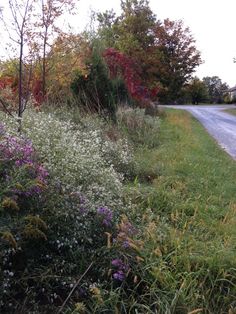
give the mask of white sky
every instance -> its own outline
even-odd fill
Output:
[[[196,46],[201,53],[204,64],[200,65],[195,74],[201,78],[207,76],[219,76],[225,82],[232,86],[236,85],[236,64],[233,63],[233,57],[236,57],[236,0],[150,0],[150,7],[159,19],[169,18],[175,20],[182,19],[187,27],[189,27],[196,40]],[[119,13],[120,5],[120,0],[80,0],[78,4],[79,14],[76,18],[75,23],[86,25],[86,16],[88,16],[91,8],[97,11],[104,11],[112,8]]]
[[[207,76],[211,76],[215,75],[220,77],[225,82],[232,86],[236,85],[236,63],[233,63],[233,57],[236,57],[236,37],[235,33],[236,27],[235,19],[236,11],[236,0],[150,0],[150,4],[151,8],[156,15],[158,19],[169,18],[175,20],[182,19],[187,27],[189,27],[196,41],[196,46],[201,53],[204,64],[200,65],[195,74],[201,78]],[[91,9],[102,12],[112,8],[119,14],[120,10],[120,0],[78,0],[78,15],[70,17],[70,22],[76,30],[81,31],[88,24],[90,11]],[[0,6],[8,1],[6,0],[0,0]],[[0,46],[0,51],[4,47]],[[1,36],[1,28],[0,31]]]

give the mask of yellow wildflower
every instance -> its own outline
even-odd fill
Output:
[[[86,309],[86,308],[83,302],[79,302],[75,304],[75,312],[80,313],[84,313]]]
[[[19,208],[15,200],[12,199],[8,197],[4,199],[2,203],[2,207],[5,209],[9,209],[15,211],[19,211]]]
[[[103,303],[103,299],[101,295],[101,290],[97,287],[93,287],[91,288],[90,289],[90,290],[92,293],[94,297],[95,298],[96,298],[99,303]]]
[[[15,249],[16,249],[17,245],[17,243],[14,237],[11,232],[7,231],[3,232],[3,233],[1,238],[6,241]]]

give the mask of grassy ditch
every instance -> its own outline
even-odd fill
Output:
[[[235,227],[236,219],[236,195],[235,191],[236,171],[236,163],[216,145],[215,141],[208,135],[200,124],[186,112],[177,110],[169,110],[167,116],[161,123],[158,147],[149,148],[144,145],[136,148],[136,159],[138,163],[138,176],[134,183],[127,188],[128,193],[136,207],[136,213],[140,218],[140,224],[143,228],[144,240],[143,256],[145,259],[146,267],[154,277],[153,292],[156,296],[156,305],[160,313],[233,313],[236,309],[236,231]]]

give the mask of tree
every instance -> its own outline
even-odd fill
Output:
[[[122,14],[117,17],[113,11],[108,11],[98,14],[98,20],[99,24],[98,31],[98,36],[103,42],[105,46],[104,56],[109,68],[111,77],[112,79],[117,78],[122,78],[129,93],[129,96],[141,105],[147,105],[148,101],[157,94],[157,83],[152,76],[149,70],[150,64],[147,60],[149,58],[149,49],[154,43],[153,28],[156,23],[156,18],[149,6],[149,2],[146,0],[123,0],[121,3]]]
[[[207,88],[209,96],[209,101],[212,103],[220,103],[224,102],[224,95],[227,91],[229,88],[229,86],[225,83],[223,83],[221,79],[217,76],[213,76],[211,77],[204,77],[203,80]]]
[[[18,79],[17,77],[18,75],[17,70],[18,64],[18,60],[16,59],[14,60],[2,62],[0,64],[0,102],[1,108],[2,110],[10,115],[12,115],[13,112],[17,111],[18,97],[17,98],[18,93],[17,88],[18,90],[17,83]]]
[[[155,29],[155,42],[157,59],[156,60],[156,74],[163,87],[162,100],[164,102],[170,102],[179,98],[182,86],[187,82],[198,65],[202,62],[201,60],[199,51],[195,48],[195,41],[190,32],[189,28],[184,26],[182,21],[172,21],[166,18],[163,23],[157,23]]]
[[[48,70],[47,56],[48,48],[50,48],[50,37],[51,41],[56,32],[57,34],[61,32],[60,28],[56,26],[56,22],[62,15],[66,9],[71,13],[75,7],[75,0],[41,0],[41,13],[38,17],[38,21],[34,25],[42,31],[38,31],[38,36],[42,41],[42,46],[39,45],[38,49],[41,54],[41,65],[42,69],[41,73],[42,87],[42,97],[45,98],[46,94],[46,78]]]
[[[148,47],[153,45],[154,39],[153,28],[156,22],[156,17],[150,8],[148,0],[126,0],[121,2],[122,13],[118,20],[118,22],[115,26],[117,37],[115,48],[133,58],[144,59],[144,55]]]
[[[97,31],[99,39],[104,43],[105,48],[114,47],[118,36],[115,29],[115,24],[116,26],[118,22],[118,18],[116,17],[116,13],[112,10],[108,10],[103,13],[97,13],[98,29]]]
[[[31,78],[32,68],[31,69],[32,63],[27,63],[30,64],[30,68],[26,70],[26,63],[24,64],[26,57],[24,53],[24,48],[27,44],[29,48],[31,40],[30,34],[30,30],[31,14],[33,10],[34,0],[9,0],[8,3],[11,14],[11,19],[9,23],[6,20],[3,15],[3,11],[1,11],[1,20],[4,25],[6,30],[8,33],[11,40],[19,46],[18,57],[18,116],[19,126],[18,131],[21,131],[21,122],[22,116],[29,98],[30,93],[29,90],[29,86]],[[27,84],[24,92],[24,79]],[[25,74],[29,74],[27,79]]]
[[[71,85],[72,90],[77,98],[78,104],[82,108],[87,111],[94,112],[101,114],[108,114],[110,118],[114,120],[116,119],[115,115],[117,107],[117,101],[116,86],[112,83],[114,83],[109,77],[108,69],[104,60],[101,53],[100,48],[99,41],[95,40],[91,46],[91,50],[86,59],[87,73],[84,73],[80,70],[77,71],[76,76]]]
[[[135,64],[137,73],[142,77],[142,84],[150,89],[160,87],[158,98],[163,102],[170,102],[175,100],[180,96],[182,87],[190,79],[196,68],[201,62],[200,54],[195,45],[195,41],[189,29],[183,25],[183,21],[172,21],[167,19],[162,22],[156,18],[149,6],[149,2],[145,0],[127,0],[121,2],[122,14],[115,19],[114,15],[99,15],[104,19],[100,19],[100,30],[109,37],[106,43],[110,42],[113,48],[131,58]]]
[[[129,56],[134,57],[138,51],[140,52],[148,46],[152,44],[154,40],[152,33],[152,29],[156,22],[156,18],[149,6],[149,0],[121,0],[121,7],[122,11],[121,15],[117,17],[114,11],[112,10],[97,14],[98,28],[98,32],[99,38],[104,40],[106,43],[106,48],[115,48]]]
[[[57,55],[54,60],[58,58],[58,48],[50,49],[56,34],[60,33],[62,38],[62,32],[56,25],[56,21],[60,18],[66,9],[71,13],[75,6],[75,0],[40,0],[41,6],[41,15],[38,11],[36,0],[9,0],[9,9],[12,16],[8,24],[5,19],[6,15],[1,14],[1,19],[13,43],[19,45],[19,51],[17,68],[18,74],[17,82],[18,90],[18,105],[19,129],[20,131],[22,114],[32,93],[37,103],[41,102],[45,99],[47,88],[46,84],[47,76],[51,69],[50,66],[54,65],[51,70],[55,70],[55,63],[48,60],[52,57],[52,53],[55,49]],[[69,48],[74,50],[73,44],[68,45],[68,36],[64,36]],[[72,60],[67,65],[68,67],[74,63],[76,58],[74,53]],[[71,56],[67,49],[66,53],[69,59]],[[62,44],[59,46],[62,48]]]
[[[47,94],[50,100],[54,100],[59,98],[68,97],[71,92],[70,86],[72,81],[77,77],[78,71],[83,75],[89,74],[87,68],[86,61],[91,54],[91,49],[86,39],[81,35],[70,34],[60,33],[51,46],[51,48],[47,55],[47,63],[50,70],[47,75]]]
[[[186,89],[186,90],[189,95],[191,99],[192,103],[197,105],[201,102],[205,102],[207,101],[209,96],[208,93],[207,88],[204,82],[199,79],[200,78],[194,77],[187,86]]]
[[[149,89],[147,86],[143,85],[143,82],[139,72],[137,72],[136,67],[134,62],[131,58],[120,52],[112,48],[110,48],[105,50],[104,57],[109,68],[110,74],[111,79],[121,76],[124,81],[128,91],[131,97],[136,100],[140,102],[144,105],[146,105],[146,102],[150,100],[157,95],[158,90],[157,88]]]
[[[155,78],[151,76],[150,65],[151,52],[150,49],[153,45],[155,39],[153,29],[156,23],[157,23],[156,18],[149,5],[149,1],[145,0],[127,0],[125,1],[121,1],[121,6],[122,12],[117,22],[114,26],[116,37],[114,48],[131,58],[136,65],[136,69],[142,78],[143,84],[147,87],[154,88],[156,85]]]

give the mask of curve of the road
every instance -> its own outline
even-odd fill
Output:
[[[195,118],[199,120],[209,133],[213,137],[214,137],[219,144],[232,158],[236,160],[236,116],[230,114],[223,111],[224,109],[231,108],[236,108],[236,106],[228,105],[219,105],[199,106],[201,105],[195,106],[189,105],[183,106],[177,105],[179,106],[167,106],[176,109],[183,109],[189,111]]]

